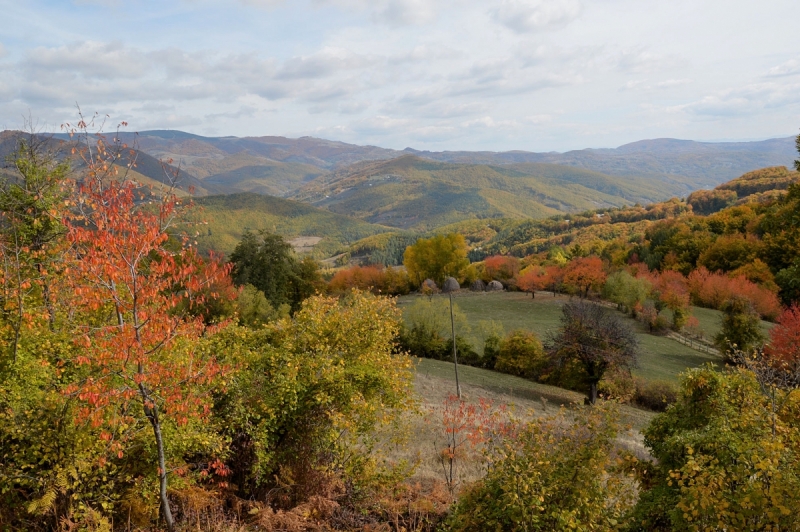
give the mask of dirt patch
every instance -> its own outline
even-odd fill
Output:
[[[296,253],[307,253],[312,251],[314,247],[322,240],[322,237],[308,236],[301,236],[303,237],[298,237],[288,240],[288,242],[293,248]]]

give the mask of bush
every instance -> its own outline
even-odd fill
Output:
[[[632,400],[635,394],[635,385],[634,380],[629,371],[622,370],[608,371],[598,384],[598,392],[603,398],[616,400],[622,402],[628,402]]]
[[[677,400],[677,389],[673,384],[663,381],[652,381],[641,379],[634,379],[635,391],[633,397],[633,403],[643,408],[658,412],[664,412],[666,408]]]
[[[549,359],[546,354],[541,342],[535,334],[525,331],[512,331],[499,345],[499,349],[494,367],[496,371],[527,378],[536,379],[540,378],[549,364]]]
[[[598,407],[577,410],[574,423],[560,415],[538,419],[523,428],[515,438],[510,438],[499,446],[487,476],[478,482],[459,499],[447,524],[447,529],[458,532],[493,530],[551,531],[555,530],[604,531],[617,530],[634,500],[634,484],[612,466],[615,457],[614,442],[617,432],[616,414],[609,404]]]

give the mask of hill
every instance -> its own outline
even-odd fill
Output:
[[[693,217],[702,222],[693,230],[698,231],[704,225],[706,216],[738,206],[769,203],[783,196],[791,184],[800,182],[800,173],[791,171],[784,167],[771,167],[747,173],[712,190],[702,190],[692,193],[686,201],[677,199],[651,204],[644,207],[637,206],[631,207],[593,210],[571,215],[560,215],[540,220],[533,219],[514,221],[484,240],[474,241],[471,257],[474,261],[495,253],[509,253],[520,257],[547,250],[554,246],[580,245],[586,248],[599,241],[622,239],[626,241],[640,239],[654,222],[668,219]]]
[[[481,218],[540,218],[564,212],[571,212],[664,199],[669,192],[679,190],[662,185],[617,178],[595,172],[548,164],[480,165],[437,162],[407,155],[387,161],[359,163],[313,180],[291,197],[338,213],[351,215],[367,221],[404,229],[427,230],[468,219]]]
[[[494,152],[450,151],[437,152],[406,149],[402,151],[371,146],[362,146],[310,137],[293,139],[276,136],[250,137],[206,137],[178,131],[157,130],[121,134],[123,140],[157,159],[172,160],[193,176],[203,180],[249,166],[262,166],[280,168],[260,174],[253,168],[244,172],[248,177],[258,176],[258,184],[244,178],[245,185],[239,186],[237,176],[220,177],[217,181],[239,190],[257,190],[288,195],[305,181],[322,172],[335,171],[360,162],[394,159],[403,155],[411,155],[435,161],[449,163],[505,166],[524,163],[545,163],[584,169],[633,180],[669,186],[671,195],[683,196],[699,188],[710,188],[750,171],[765,167],[791,164],[795,154],[794,137],[779,138],[756,142],[731,142],[717,143],[672,139],[641,140],[612,149],[589,149],[568,151],[564,153],[523,151]],[[285,175],[300,176],[287,179]]]
[[[125,172],[126,167],[130,168],[129,178],[137,180],[146,186],[170,185],[173,179],[177,189],[188,195],[201,196],[228,192],[227,188],[210,183],[203,183],[179,164],[171,164],[138,149],[127,149],[122,151],[116,164],[121,172]],[[42,134],[33,137],[33,142],[40,144],[42,150],[49,152],[58,159],[69,159],[73,171],[80,172],[84,165],[83,161],[71,151],[80,145],[77,141],[64,134]],[[16,151],[20,139],[24,138],[31,141],[30,135],[19,131],[2,131],[0,135],[0,161],[6,161]]]
[[[795,137],[785,137],[753,142],[722,142],[718,143],[673,139],[657,139],[637,141],[612,149],[589,149],[569,151],[564,153],[538,153],[522,151],[498,152],[434,152],[405,149],[407,153],[439,161],[488,164],[508,164],[530,162],[548,163],[587,169],[611,175],[643,178],[684,187],[682,195],[702,187],[712,187],[750,171],[769,166],[790,165],[796,156]]]
[[[290,200],[251,193],[236,193],[238,194],[209,196],[195,199],[196,208],[193,214],[194,222],[203,222],[196,238],[198,248],[204,252],[210,250],[227,254],[233,250],[246,230],[267,230],[278,234],[290,241],[299,237],[316,237],[293,242],[296,249],[302,247],[304,251],[312,251],[313,256],[322,258],[333,255],[359,239],[389,231],[391,229],[319,209],[309,205]]]

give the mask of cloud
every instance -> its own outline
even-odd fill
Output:
[[[792,59],[787,61],[768,70],[767,75],[769,77],[778,77],[789,76],[794,75],[800,73],[800,60],[796,59]]]
[[[767,109],[780,108],[800,104],[800,83],[789,84],[767,83],[756,83],[737,88],[724,90],[704,97],[697,101],[669,108],[670,112],[685,112],[700,116],[721,118],[728,117],[748,116],[760,113]]]
[[[475,128],[498,129],[506,129],[519,127],[519,123],[514,120],[496,120],[490,116],[485,116],[480,118],[463,122],[460,125],[465,128]]]
[[[499,6],[490,12],[493,18],[498,22],[518,33],[526,33],[543,29],[565,26],[580,16],[582,9],[581,3],[577,0],[503,0]]]
[[[431,0],[389,0],[380,8],[377,11],[373,16],[374,20],[396,27],[410,25],[419,25],[431,22],[436,18],[437,12],[434,2]]]
[[[0,44],[0,59],[1,59],[7,56],[7,51],[5,47],[1,41]]]
[[[370,58],[366,56],[354,54],[342,49],[324,49],[311,56],[295,57],[287,60],[277,74],[278,79],[311,79],[327,77],[332,74],[348,70],[358,69],[373,65],[377,62],[376,58]]]
[[[648,83],[648,80],[630,80],[620,87],[619,92],[629,91],[643,91],[664,90],[689,84],[693,82],[693,80],[686,78],[682,79],[669,79],[653,83]]]
[[[668,70],[681,68],[686,66],[687,61],[677,56],[654,53],[646,49],[638,48],[632,49],[624,49],[611,56],[610,61],[613,66],[619,71],[627,73],[638,73],[661,72]]]

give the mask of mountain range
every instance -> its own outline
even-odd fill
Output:
[[[203,246],[228,253],[246,228],[274,230],[288,237],[323,237],[315,249],[328,255],[358,239],[391,231],[427,232],[448,224],[481,219],[539,219],[554,215],[657,202],[716,186],[757,168],[791,165],[796,154],[793,136],[756,142],[710,143],[671,139],[644,140],[615,148],[540,153],[524,151],[493,152],[396,150],[307,137],[205,137],[184,132],[160,130],[118,134],[120,139],[135,150],[119,163],[137,162],[130,176],[148,185],[164,183],[177,173],[182,194],[195,196],[197,203],[203,205],[209,218],[209,231],[201,236]],[[0,131],[0,157],[5,158],[13,151],[20,132]],[[63,134],[39,135],[50,146],[67,153],[74,140]]]

